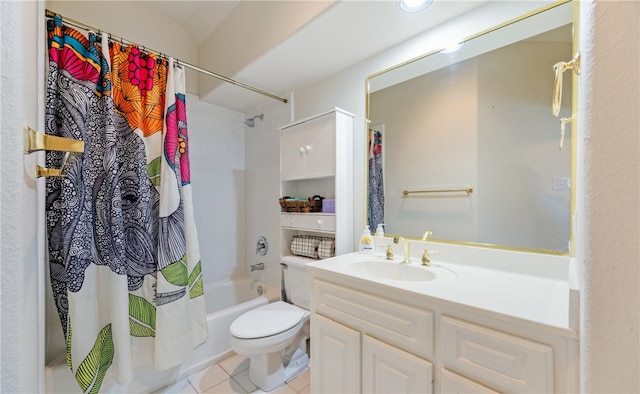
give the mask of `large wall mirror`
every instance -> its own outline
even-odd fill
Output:
[[[434,52],[371,76],[367,80],[369,135],[368,176],[368,221],[373,231],[378,223],[383,223],[387,234],[421,238],[427,230],[433,230],[430,239],[449,242],[479,244],[560,254],[569,253],[570,246],[572,194],[571,190],[572,144],[571,125],[567,122],[562,140],[560,118],[570,118],[572,114],[572,73],[566,73],[562,83],[563,99],[558,118],[551,113],[555,79],[554,64],[572,59],[573,5],[569,2],[555,4],[488,32],[484,32],[463,42],[459,49]]]

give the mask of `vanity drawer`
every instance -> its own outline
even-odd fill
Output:
[[[441,321],[442,345],[442,358],[445,366],[462,372],[467,376],[479,381],[498,387],[503,391],[522,393],[554,393],[553,360],[553,347],[447,316],[442,316]]]
[[[337,320],[345,324],[361,328],[364,333],[416,355],[430,358],[433,357],[433,337],[434,317],[433,312],[400,303],[315,279],[313,292],[315,312]]]
[[[300,214],[281,214],[281,226],[289,228],[314,231],[335,232],[336,226],[336,219],[334,214],[323,214],[304,213]]]

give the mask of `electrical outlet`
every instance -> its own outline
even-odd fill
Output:
[[[570,178],[568,177],[553,177],[552,180],[552,191],[570,190]]]

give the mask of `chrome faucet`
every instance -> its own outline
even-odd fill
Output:
[[[404,251],[404,258],[402,262],[403,263],[410,263],[410,245],[408,241],[403,237],[399,236],[395,236],[393,240],[395,244],[398,244],[398,242],[402,242],[402,244]]]
[[[256,270],[264,270],[264,263],[258,263],[256,264],[250,265],[250,271],[252,272]]]

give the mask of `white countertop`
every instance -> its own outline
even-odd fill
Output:
[[[436,279],[428,281],[406,281],[390,280],[358,273],[349,266],[356,261],[378,261],[390,264],[402,264],[397,256],[393,261],[388,261],[382,254],[365,255],[358,253],[348,254],[314,262],[307,265],[314,274],[325,275],[333,273],[390,287],[481,310],[496,313],[508,317],[541,324],[550,328],[565,331],[567,336],[573,333],[569,323],[570,297],[570,288],[568,279],[489,268],[478,265],[459,264],[451,262],[442,262],[434,257],[431,267],[422,267],[420,261],[412,260],[411,265],[421,269],[431,270],[436,275]]]

